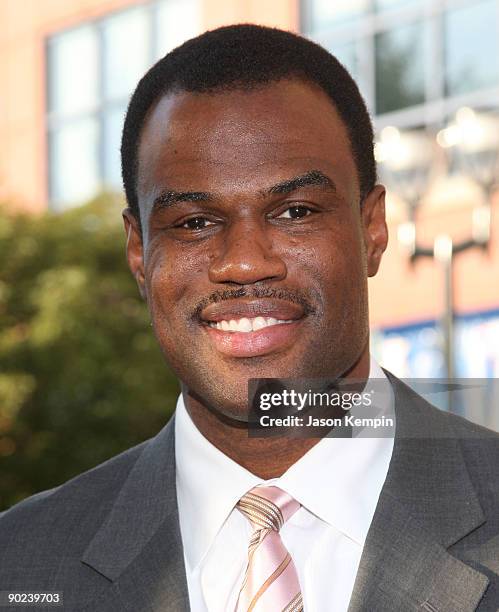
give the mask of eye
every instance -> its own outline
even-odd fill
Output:
[[[205,228],[209,226],[209,225],[213,225],[213,222],[206,218],[202,217],[195,217],[188,219],[182,223],[177,226],[183,229],[196,230],[200,230]]]
[[[302,205],[296,205],[290,207],[280,214],[277,218],[281,218],[298,219],[308,216],[314,212],[309,207]]]

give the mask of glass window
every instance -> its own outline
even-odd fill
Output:
[[[148,68],[150,61],[150,46],[151,48],[148,14],[144,9],[140,8],[126,11],[103,22],[104,42],[104,94],[106,99],[113,100],[129,96],[140,78]]]
[[[380,12],[394,8],[399,8],[404,7],[408,5],[420,5],[425,4],[424,0],[423,1],[419,0],[375,0],[374,5],[377,12]]]
[[[60,128],[51,135],[49,153],[50,181],[51,198],[57,210],[70,205],[79,204],[95,195],[99,185],[98,151],[99,143],[99,133],[97,121],[91,117],[71,122],[69,125]]]
[[[158,4],[157,15],[157,58],[161,57],[187,40],[199,34],[202,28],[200,20],[201,14],[201,9],[199,5],[199,0],[167,0]]]
[[[446,92],[451,95],[461,94],[478,89],[496,85],[499,81],[499,24],[498,3],[494,0],[476,3],[469,6],[448,12],[445,17]]]
[[[63,115],[76,114],[93,109],[98,101],[98,42],[95,29],[89,26],[84,26],[54,37],[50,41],[48,47],[48,72],[49,76],[48,91],[48,106],[50,111]]]
[[[125,111],[130,96],[140,79],[156,59],[201,31],[201,12],[200,0],[156,0],[111,14],[103,18],[50,37],[47,43],[48,141],[49,155],[49,197],[54,207],[58,209],[80,203],[94,196],[97,190],[103,186],[118,190],[122,189],[120,155],[120,144]]]
[[[358,72],[358,66],[355,41],[341,45],[329,48],[330,52],[342,63],[352,76],[356,81],[359,77]]]
[[[104,121],[104,174],[106,186],[115,189],[122,189],[120,149],[122,131],[126,110],[126,106],[123,105],[112,109],[106,113]]]
[[[424,102],[425,98],[425,65],[429,65],[427,60],[425,28],[423,22],[419,22],[377,34],[375,40],[375,54],[376,66],[375,70],[376,98],[376,113],[379,114],[404,108]]]
[[[309,12],[308,19],[311,29],[318,32],[334,25],[353,23],[365,13],[368,8],[369,0],[314,0],[308,5]]]

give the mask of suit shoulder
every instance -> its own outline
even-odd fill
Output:
[[[432,406],[433,411],[434,410],[438,411],[441,419],[445,423],[454,431],[457,438],[462,439],[483,439],[499,441],[499,433],[467,419],[459,415],[444,411]]]
[[[499,508],[499,433],[469,421],[460,416],[440,411],[441,417],[452,429],[461,449],[467,468],[474,483],[484,481],[489,489],[494,489]]]
[[[76,524],[90,514],[104,513],[123,484],[145,445],[146,441],[119,454],[91,469],[80,474],[59,486],[35,494],[18,503],[0,514],[0,543],[5,544],[5,538],[9,539],[21,528],[25,537],[29,531],[51,530],[62,517],[65,525]]]
[[[394,389],[396,396],[404,398],[401,402],[407,417],[409,413],[405,410],[409,405],[412,418],[408,418],[412,426],[416,424],[416,420],[426,433],[433,433],[436,438],[440,435],[444,437],[453,437],[465,439],[487,439],[499,441],[499,433],[473,422],[454,413],[437,408],[428,400],[402,380],[383,368]]]
[[[430,444],[435,454],[442,454],[442,461],[448,461],[449,445],[443,442],[453,440],[457,443],[471,478],[475,484],[485,483],[486,489],[492,490],[499,503],[499,433],[468,420],[458,415],[437,408],[421,395],[391,373],[385,370],[398,398],[405,426],[404,434],[411,438],[414,431],[418,433],[414,437],[416,445],[425,440],[426,448]]]
[[[0,583],[3,589],[27,590],[25,587],[50,590],[64,590],[64,596],[80,602],[96,596],[108,578],[91,567],[83,561],[85,552],[97,533],[109,519],[114,507],[121,508],[120,503],[126,503],[127,483],[137,492],[137,483],[141,484],[140,495],[148,496],[149,492],[144,484],[150,471],[158,470],[159,477],[163,477],[162,462],[171,460],[173,451],[172,427],[167,425],[154,437],[114,457],[55,488],[35,495],[13,506],[0,517]],[[166,475],[167,486],[171,485],[173,468]],[[136,479],[131,478],[135,472]]]

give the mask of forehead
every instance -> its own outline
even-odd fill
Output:
[[[137,189],[141,206],[154,198],[156,193],[166,188],[193,188],[206,190],[241,189],[253,190],[262,188],[262,181],[270,183],[313,168],[332,175],[340,189],[358,191],[357,173],[346,128],[329,97],[320,88],[298,80],[285,80],[254,89],[212,93],[170,93],[161,98],[148,114],[141,136],[139,151],[139,168]]]

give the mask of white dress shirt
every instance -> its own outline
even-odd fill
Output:
[[[294,560],[300,582],[305,612],[347,612],[364,544],[387,472],[393,449],[393,437],[323,438],[280,477],[265,481],[239,465],[211,444],[198,430],[187,412],[181,395],[177,400],[175,427],[176,453],[176,481],[180,524],[191,612],[233,612],[246,568],[248,544],[252,530],[250,523],[234,506],[249,489],[260,484],[279,486],[303,505],[284,525],[280,532],[284,544]],[[369,380],[365,388],[375,379],[381,379],[384,414],[394,417],[391,385],[377,363],[371,359]],[[377,407],[380,402],[377,392]]]

